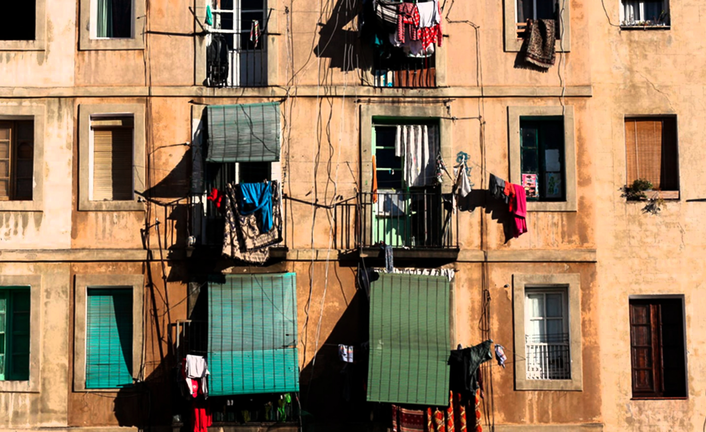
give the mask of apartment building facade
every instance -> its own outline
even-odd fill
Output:
[[[444,407],[449,387],[445,356],[458,345],[473,347],[488,339],[504,346],[508,359],[504,368],[493,359],[480,365],[484,383],[480,425],[490,431],[698,430],[701,371],[687,356],[700,350],[698,281],[703,265],[698,252],[700,221],[698,124],[702,86],[697,2],[610,0],[594,5],[571,1],[443,2],[438,36],[421,57],[383,39],[396,28],[372,3],[344,1],[310,4],[270,0],[86,0],[55,2],[37,0],[17,8],[0,45],[0,187],[3,230],[0,258],[0,413],[0,429],[194,429],[194,413],[209,408],[212,430],[265,430],[273,425],[294,430],[384,430],[392,428],[391,406]],[[550,19],[556,23],[555,64],[543,71],[525,64],[527,20]],[[526,233],[515,238],[515,219],[506,202],[489,193],[491,174],[527,190]],[[184,386],[186,355],[203,356],[209,365],[209,399],[194,398]],[[270,200],[272,213],[248,213],[240,202],[245,184],[255,200]],[[468,196],[455,198],[457,170],[466,171],[473,185]],[[420,176],[409,176],[415,150],[425,161]],[[628,188],[637,179],[652,183],[642,197]],[[340,356],[340,345],[353,348],[353,363]],[[402,133],[422,137],[398,144]],[[385,271],[389,254],[397,271]]]

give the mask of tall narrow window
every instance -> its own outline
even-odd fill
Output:
[[[211,42],[209,48],[207,63],[208,75],[208,84],[215,86],[259,86],[266,85],[267,79],[266,37],[267,17],[265,0],[220,0],[220,6],[213,9],[214,19]],[[225,75],[225,65],[227,61],[227,75]]]
[[[30,329],[30,288],[0,288],[0,381],[29,380]]]
[[[566,200],[565,183],[565,170],[563,121],[560,117],[528,118],[522,117],[520,121],[521,147],[521,176],[522,184],[526,190],[528,201],[562,201]]]
[[[133,199],[133,158],[134,120],[132,116],[92,116],[91,121],[91,126],[93,141],[93,151],[91,155],[93,161],[91,165],[92,173],[92,188],[91,199],[96,201],[107,200],[116,201]]]
[[[86,388],[118,388],[132,385],[133,311],[133,294],[131,289],[87,288],[86,348]]]
[[[94,17],[95,23],[95,38],[133,38],[133,0],[93,0],[95,7]]]
[[[15,121],[0,121],[0,200],[32,200],[33,180],[34,134],[34,122],[30,120],[19,120]]]
[[[664,191],[679,191],[679,186],[676,117],[661,117],[649,118],[625,118],[627,175],[627,185],[631,185],[636,179],[644,179],[652,183],[653,189]]]
[[[683,300],[678,298],[664,298],[657,297],[646,299],[630,299],[630,325],[632,388],[634,398],[666,398],[687,396],[686,379],[686,367],[683,304]]]
[[[526,289],[525,312],[526,323],[525,328],[527,380],[542,380],[571,379],[571,366],[570,361],[567,292],[565,288],[556,288],[554,289]]]

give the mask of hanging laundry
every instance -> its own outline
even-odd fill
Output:
[[[435,432],[446,432],[445,429],[444,412],[442,411],[437,407],[434,412],[434,428]]]
[[[495,356],[499,366],[501,366],[505,369],[505,362],[507,358],[504,352],[504,348],[502,345],[496,344],[495,345]]]
[[[339,354],[339,358],[344,362],[349,363],[353,363],[353,355],[354,347],[352,346],[340,344],[338,346]]]
[[[541,19],[539,20],[528,20],[528,25],[527,30],[528,38],[524,60],[542,69],[549,69],[555,62],[556,21],[552,19]]]
[[[416,3],[403,2],[398,5],[398,11],[397,32],[398,38],[401,43],[405,43],[406,39],[406,31],[409,31],[415,38],[415,40],[419,39],[419,30],[418,30],[420,18]]]
[[[393,249],[391,245],[385,245],[384,248],[384,252],[386,268],[386,272],[389,273],[394,273]]]
[[[257,48],[258,46],[261,33],[260,29],[260,25],[258,20],[252,20],[251,24],[250,35],[250,40],[253,44],[254,48]]]
[[[213,201],[219,210],[222,204],[223,195],[217,188],[213,188],[211,192],[207,195],[207,200],[209,201]]]
[[[272,190],[271,183],[268,182],[264,183],[243,183],[239,184],[240,198],[239,202],[240,206],[239,210],[241,215],[245,216],[259,212],[262,223],[260,232],[265,233],[271,231],[273,226],[272,211],[273,211],[272,198]]]
[[[476,391],[479,387],[477,373],[479,366],[484,362],[493,359],[491,351],[492,340],[488,340],[473,347],[451,351],[449,360],[451,381],[451,389],[462,394],[464,401],[473,400]]]
[[[456,424],[459,432],[467,432],[467,423],[466,404],[462,400],[462,395],[459,393],[454,393],[454,404],[455,408],[458,413],[456,417]]]
[[[506,181],[498,177],[491,173],[490,175],[489,184],[488,190],[493,198],[500,200],[502,200],[507,204],[509,204],[509,198],[505,191]]]
[[[194,391],[194,381],[197,381],[196,390],[200,391],[206,399],[208,395],[207,376],[211,374],[208,369],[206,361],[203,356],[193,355],[187,355],[185,363],[185,373],[191,394],[195,398],[197,394]]]
[[[405,408],[398,405],[392,404],[392,430],[399,432],[424,432],[424,422],[425,418],[424,411]]]
[[[449,391],[449,404],[446,410],[446,432],[455,432],[454,406],[453,399],[453,391]]]
[[[212,416],[208,402],[201,398],[193,400],[192,407],[192,413],[193,432],[208,432],[208,427],[212,426]]]
[[[213,24],[213,16],[211,6],[210,4],[207,4],[206,9],[206,14],[205,23],[210,26],[214,25]]]
[[[441,28],[441,12],[438,0],[433,0],[431,1],[417,4],[417,9],[419,17],[419,30],[415,37],[412,37],[413,40],[420,40],[422,43],[422,48],[425,49],[432,44],[437,43],[440,47],[442,44],[443,36]]]
[[[474,420],[475,425],[474,430],[476,432],[482,432],[482,424],[481,401],[481,391],[479,388],[475,393],[474,398],[475,416],[474,414],[475,422]]]
[[[395,144],[395,156],[400,158],[403,154],[403,142],[406,142],[406,137],[402,138],[403,130],[406,135],[406,128],[400,125],[396,125]]]
[[[514,203],[511,207],[511,211],[515,217],[515,232],[514,237],[517,238],[522,234],[527,232],[526,215],[527,215],[526,206],[526,200],[525,189],[520,185],[512,184],[516,194],[512,197]]]
[[[459,165],[455,183],[454,188],[457,194],[461,198],[466,198],[470,194],[471,190],[471,183],[468,177],[466,163],[464,162],[463,164]]]

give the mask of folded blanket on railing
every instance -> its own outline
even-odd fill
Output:
[[[549,19],[542,19],[538,20],[528,20],[528,26],[527,33],[528,40],[526,44],[525,61],[541,68],[549,69],[555,63],[556,21]]]

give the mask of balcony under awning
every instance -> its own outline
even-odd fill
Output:
[[[275,162],[280,160],[280,107],[278,102],[270,103],[227,105],[214,105],[206,107],[207,123],[207,146],[206,161],[218,163],[249,162]]]

